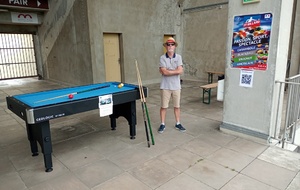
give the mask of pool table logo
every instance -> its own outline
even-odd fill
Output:
[[[65,113],[59,113],[61,114],[51,115],[45,116],[37,118],[36,117],[36,122],[40,122],[45,121],[56,118],[65,116]]]

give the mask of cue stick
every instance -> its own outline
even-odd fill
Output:
[[[139,85],[141,89],[142,93],[142,96],[145,108],[148,121],[149,129],[151,137],[152,142],[153,146],[155,144],[154,140],[154,136],[153,136],[151,124],[149,115],[147,106],[146,101],[146,100],[142,84],[142,82],[140,74],[138,67],[137,61],[136,64],[138,75]]]
[[[104,85],[106,86],[101,86],[89,89],[76,92],[70,93],[63,95],[54,97],[41,100],[35,102],[33,103],[38,103],[52,100],[60,98],[69,96],[70,94],[74,95],[82,93],[91,91],[100,89],[109,87],[111,85]]]
[[[148,110],[146,102],[146,100],[143,89],[142,85],[142,81],[140,75],[138,67],[137,70],[138,68],[139,78],[140,83],[142,94],[142,96],[146,112],[146,114],[148,121],[149,129],[151,137],[152,143],[154,145],[155,145],[154,138],[152,131],[152,129],[150,119]]]
[[[146,135],[148,147],[150,147],[150,143],[148,130],[146,118],[145,114],[144,101],[143,103],[142,92],[140,87],[140,83],[139,85],[139,90],[141,103],[143,114],[143,116],[145,128]],[[138,71],[137,73],[137,79],[138,77]],[[138,80],[139,82],[139,79]]]
[[[153,136],[151,124],[148,110],[146,102],[146,100],[142,84],[142,82],[139,70],[137,61],[136,60],[136,65],[138,80],[140,90],[141,88],[142,93],[141,93],[142,95],[141,99],[142,97],[143,100],[145,108],[148,121],[149,129],[151,137],[152,143],[152,145],[155,145],[154,136]]]

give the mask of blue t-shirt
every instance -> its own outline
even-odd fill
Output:
[[[160,63],[159,67],[161,68],[162,67],[167,69],[168,70],[176,70],[177,67],[183,65],[181,55],[175,53],[173,57],[169,57],[166,53],[160,57]],[[161,83],[160,85],[160,89],[171,90],[177,90],[181,89],[180,76],[181,75],[176,75],[166,76],[162,75]]]

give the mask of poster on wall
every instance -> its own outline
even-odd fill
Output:
[[[234,17],[233,36],[232,40],[231,59],[231,67],[234,68],[246,69],[259,70],[265,71],[268,65],[269,45],[271,31],[272,19],[272,13],[264,13],[262,14],[257,14],[237,16]]]

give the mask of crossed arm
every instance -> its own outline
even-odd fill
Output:
[[[182,66],[178,66],[175,70],[168,70],[164,67],[160,67],[159,70],[162,75],[170,76],[173,75],[179,75],[183,72],[183,68]]]

